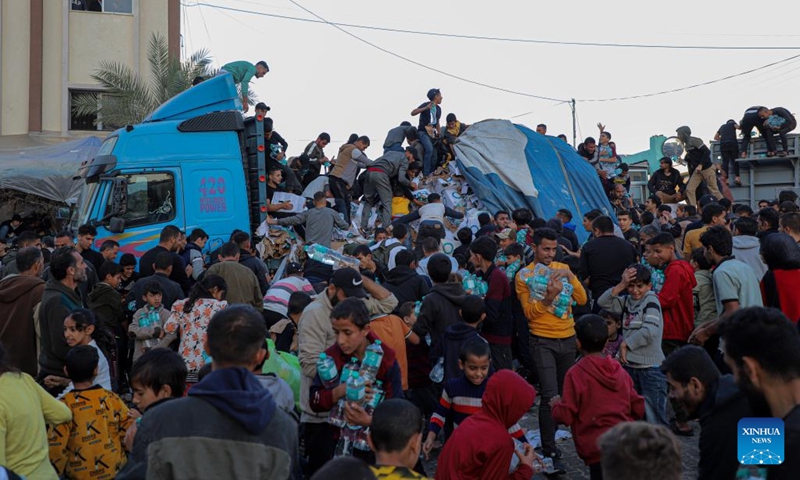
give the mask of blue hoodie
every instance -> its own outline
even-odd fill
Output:
[[[189,390],[188,396],[200,398],[232,418],[243,426],[249,433],[256,434],[261,433],[273,417],[277,407],[269,391],[265,389],[254,375],[245,368],[236,367],[216,370],[207,375],[204,379]]]

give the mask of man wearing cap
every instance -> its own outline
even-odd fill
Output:
[[[287,317],[289,300],[292,293],[301,292],[314,296],[315,292],[310,282],[303,277],[303,266],[296,262],[289,262],[285,268],[286,277],[275,283],[268,289],[263,299],[264,313],[268,328],[278,321]]]
[[[430,175],[435,169],[433,139],[438,138],[440,134],[440,120],[442,111],[440,106],[442,101],[442,96],[439,89],[434,88],[429,90],[427,94],[428,102],[425,102],[411,112],[412,116],[420,115],[418,127],[419,138],[424,148],[423,171],[424,176]]]
[[[648,183],[648,188],[651,194],[656,196],[660,199],[662,203],[677,203],[683,200],[686,188],[681,173],[672,166],[672,160],[667,156],[660,158],[660,169],[652,174]]]
[[[383,287],[367,278],[363,278],[357,271],[351,268],[345,268],[334,271],[330,283],[304,311],[298,325],[298,356],[302,370],[301,387],[301,421],[304,425],[306,451],[309,457],[309,474],[314,472],[333,456],[335,444],[329,441],[334,437],[328,432],[331,427],[327,422],[328,414],[315,412],[310,408],[309,391],[317,372],[316,365],[320,354],[335,343],[336,339],[329,316],[333,309],[340,301],[351,297],[364,299],[371,315],[391,313],[396,307],[398,302],[395,296]]]

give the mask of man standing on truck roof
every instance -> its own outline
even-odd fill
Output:
[[[262,60],[258,62],[254,65],[246,61],[236,61],[223,65],[218,74],[218,76],[229,72],[232,76],[235,84],[241,84],[241,95],[243,110],[246,113],[249,109],[248,94],[250,81],[253,77],[262,78],[265,74],[269,72],[269,68],[266,62]]]

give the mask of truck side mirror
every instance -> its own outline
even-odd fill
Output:
[[[111,194],[112,196],[112,210],[115,215],[121,215],[127,212],[127,178],[121,176],[113,178],[113,185]]]
[[[125,229],[125,219],[120,217],[112,216],[109,221],[108,228],[109,232],[116,234],[123,233]]]

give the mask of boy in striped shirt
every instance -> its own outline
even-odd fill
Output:
[[[433,448],[435,439],[444,426],[448,416],[452,419],[454,429],[467,418],[480,410],[482,406],[482,398],[490,372],[491,355],[488,343],[481,338],[474,338],[465,342],[461,347],[458,364],[464,375],[448,380],[442,393],[440,400],[430,421],[429,427],[423,450],[427,457]],[[524,432],[519,425],[516,424],[509,429],[509,435],[527,444]],[[446,438],[450,432],[445,431]]]

